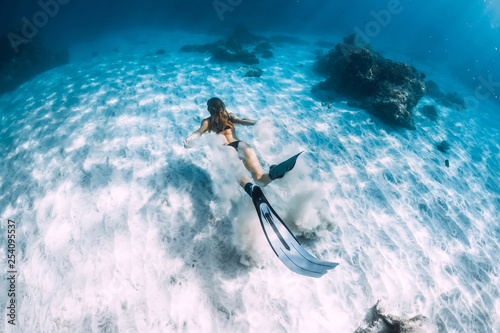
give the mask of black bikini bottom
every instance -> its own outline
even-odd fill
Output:
[[[232,147],[237,150],[240,140],[236,140],[238,141],[235,141],[231,143],[227,144],[227,145]]]

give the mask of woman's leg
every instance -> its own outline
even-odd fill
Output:
[[[252,147],[244,142],[240,142],[238,146],[238,154],[243,163],[247,170],[251,173],[252,177],[256,183],[260,186],[266,186],[272,181],[269,177],[268,173],[262,173],[262,168]],[[239,182],[241,183],[245,182],[249,178],[245,177]],[[245,184],[241,184],[243,188],[246,183]]]
[[[245,189],[245,185],[250,182],[251,182],[251,180],[248,176],[244,175],[243,175],[240,180],[240,186],[244,189]]]

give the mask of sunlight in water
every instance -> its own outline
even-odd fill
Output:
[[[498,270],[500,239],[497,215],[500,208],[500,134],[493,107],[485,103],[481,113],[449,109],[424,96],[414,113],[418,124],[416,131],[390,129],[363,110],[349,106],[340,96],[328,105],[314,99],[309,91],[320,80],[303,61],[315,58],[314,48],[306,44],[281,44],[273,49],[275,59],[262,59],[259,66],[266,69],[261,78],[244,78],[247,68],[238,64],[211,64],[206,55],[179,53],[181,45],[198,42],[201,36],[158,34],[153,38],[145,34],[134,40],[114,36],[97,58],[53,69],[0,98],[0,105],[9,105],[1,117],[2,158],[0,211],[3,219],[18,220],[18,322],[26,332],[44,331],[203,332],[354,332],[376,300],[383,299],[387,312],[408,318],[421,314],[429,319],[431,329],[453,332],[491,332],[498,324],[500,282]],[[193,149],[184,149],[182,141],[207,117],[206,100],[214,95],[222,98],[230,112],[260,121],[253,127],[238,127],[239,138],[253,146],[264,170],[305,149],[294,170],[262,190],[274,207],[312,255],[341,264],[319,280],[293,274],[277,259],[267,243],[251,201],[236,182],[244,170],[235,150],[222,145],[221,137],[212,132],[195,141]],[[422,114],[421,106],[434,104],[440,116],[434,123]],[[451,144],[446,154],[435,147],[445,139]],[[166,54],[154,55],[161,46]],[[178,41],[165,46],[164,40]],[[470,94],[464,87],[460,95]],[[440,81],[452,83],[451,77]]]

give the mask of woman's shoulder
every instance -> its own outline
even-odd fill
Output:
[[[210,117],[208,118],[206,118],[201,121],[201,127],[207,128],[208,129],[210,122]]]

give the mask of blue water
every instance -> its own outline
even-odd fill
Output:
[[[221,19],[211,1],[127,2],[71,2],[65,3],[36,36],[51,50],[69,49],[69,63],[34,75],[0,97],[0,170],[1,262],[7,275],[7,219],[16,220],[17,326],[8,323],[7,310],[0,318],[3,332],[350,332],[365,326],[366,312],[380,299],[386,313],[406,319],[420,314],[428,319],[413,325],[416,332],[496,332],[500,330],[500,224],[500,113],[496,97],[500,75],[495,65],[500,8],[494,3],[468,1],[425,4],[413,1],[387,2],[363,1],[355,5],[324,2],[234,2]],[[415,109],[416,130],[389,127],[365,111],[348,105],[347,99],[337,95],[331,105],[315,99],[310,89],[324,78],[312,71],[319,40],[337,43],[357,29],[365,33],[373,47],[387,57],[412,64],[447,91],[455,91],[468,102],[465,111],[448,108],[426,95]],[[258,121],[254,127],[237,127],[238,137],[253,146],[264,170],[304,149],[295,169],[264,189],[267,198],[311,254],[341,264],[319,280],[303,277],[288,270],[275,256],[266,241],[250,199],[236,183],[244,169],[234,149],[223,146],[220,137],[212,133],[197,139],[189,150],[181,143],[207,115],[206,102],[212,96],[222,97],[229,111]],[[179,52],[182,45],[213,42],[238,23],[245,23],[250,30],[263,35],[288,34],[306,40],[308,44],[274,46],[274,58],[260,58],[261,78],[244,78],[248,67],[238,63],[212,63],[207,54]],[[0,32],[4,36],[42,9],[39,4],[2,4]],[[0,281],[0,305],[5,309],[10,299],[6,279]],[[435,105],[440,116],[433,122],[420,111],[423,105]],[[435,147],[445,139],[451,146],[445,154]]]

